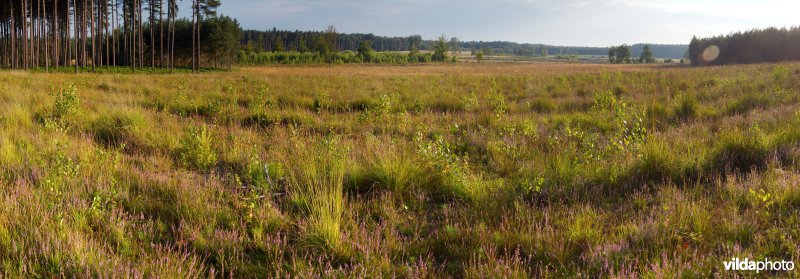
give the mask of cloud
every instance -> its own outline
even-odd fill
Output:
[[[657,12],[671,13],[676,14],[689,14],[700,15],[724,18],[731,18],[757,20],[764,20],[793,21],[796,17],[796,13],[800,8],[800,2],[793,0],[774,0],[752,1],[666,1],[641,0],[615,0],[616,3],[631,7],[647,8]]]

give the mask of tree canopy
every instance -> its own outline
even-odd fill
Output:
[[[656,61],[652,51],[650,47],[650,45],[644,45],[642,49],[642,52],[639,59],[639,63],[655,63]]]
[[[432,57],[433,61],[441,62],[445,62],[447,59],[447,53],[449,50],[448,45],[448,41],[445,35],[441,35],[436,42],[435,42],[433,47],[434,53]]]
[[[608,54],[609,58],[609,62],[615,64],[625,64],[633,62],[631,58],[632,54],[630,45],[623,45],[625,44],[615,47],[613,46],[609,48]]]
[[[690,41],[688,55],[692,65],[715,65],[772,62],[777,62],[791,60],[800,60],[800,27],[792,27],[790,28],[780,28],[754,29],[749,31],[733,33],[728,35],[699,39],[695,37]]]

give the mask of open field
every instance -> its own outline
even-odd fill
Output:
[[[4,277],[295,277],[516,277],[728,277],[721,262],[733,258],[800,260],[800,63],[699,68],[632,65],[470,64],[454,65],[242,68],[231,72],[155,75],[0,72],[0,274]],[[798,276],[796,271],[771,276]]]

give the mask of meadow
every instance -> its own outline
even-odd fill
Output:
[[[229,71],[167,74],[0,72],[0,277],[126,277],[169,278],[238,277],[473,278],[586,277],[647,278],[756,276],[748,272],[726,273],[721,262],[733,258],[800,260],[800,63],[712,67],[621,65],[463,63],[403,66],[353,65],[288,67],[246,67]],[[799,276],[797,271],[765,274],[773,276]]]

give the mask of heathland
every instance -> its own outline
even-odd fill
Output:
[[[695,68],[639,65],[561,65],[464,63],[443,65],[387,66],[354,65],[250,68],[195,74],[80,74],[0,71],[0,273],[5,277],[318,277],[557,277],[724,277],[722,261],[737,258],[798,260],[800,248],[800,63]]]

